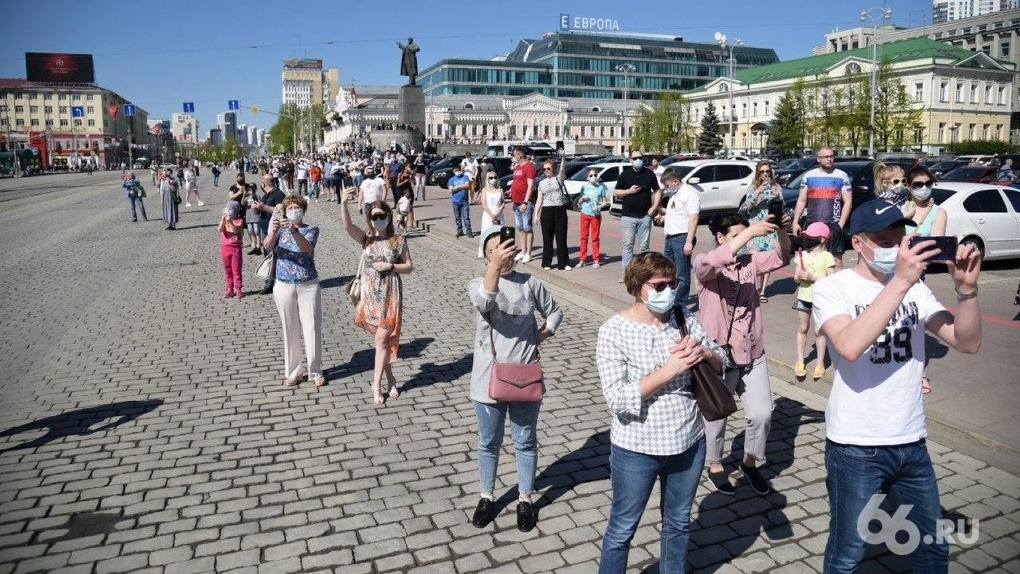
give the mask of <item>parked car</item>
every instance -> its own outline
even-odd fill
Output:
[[[967,161],[953,160],[943,160],[938,162],[929,168],[932,173],[937,179],[941,179],[942,175],[958,167],[967,165]]]
[[[743,200],[754,173],[755,162],[739,160],[713,160],[688,160],[677,162],[671,165],[679,174],[683,182],[692,186],[699,192],[702,212],[735,211]],[[622,209],[622,201],[613,197],[610,213],[619,215]]]
[[[959,161],[964,161],[968,163],[978,164],[983,165],[988,165],[995,157],[991,155],[962,155],[954,158]]]
[[[453,167],[460,165],[465,156],[461,155],[448,156],[427,170],[426,175],[426,185],[436,185],[445,188],[449,179],[453,176]]]
[[[981,252],[985,260],[1020,258],[1020,189],[976,183],[938,182],[934,188],[932,195],[934,202],[947,212],[947,235],[960,237],[962,243],[972,243]]]
[[[614,160],[609,162],[592,164],[568,177],[564,183],[572,210],[579,210],[579,203],[582,186],[587,182],[587,175],[590,170],[597,170],[600,181],[608,187],[611,202],[613,198],[613,192],[616,182],[623,170],[629,168],[630,160],[625,163],[621,161]]]
[[[968,164],[953,169],[943,174],[938,180],[942,182],[986,183],[994,180],[998,170],[995,166],[977,165]]]

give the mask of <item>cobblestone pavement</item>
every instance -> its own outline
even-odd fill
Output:
[[[368,337],[354,326],[343,286],[357,268],[357,246],[341,231],[336,205],[312,204],[307,219],[323,227],[316,258],[324,288],[324,361],[331,384],[283,389],[279,322],[270,296],[221,300],[223,283],[215,224],[226,191],[204,187],[208,206],[182,210],[181,230],[167,233],[159,222],[133,223],[115,174],[96,174],[94,183],[6,203],[0,217],[4,328],[0,332],[0,572],[354,572],[594,572],[609,506],[607,413],[594,370],[593,351],[597,328],[614,311],[553,287],[567,317],[543,355],[550,386],[540,423],[540,526],[526,535],[516,530],[511,505],[485,530],[467,524],[477,498],[474,415],[467,396],[473,327],[464,287],[482,268],[471,252],[425,234],[409,238],[416,271],[405,279],[406,321],[396,375],[405,388],[400,399],[374,409],[370,393],[372,354]],[[734,498],[711,494],[703,480],[695,502],[690,564],[696,572],[818,572],[828,523],[823,464],[823,399],[773,377],[776,405],[766,471],[777,492],[761,498],[742,485]],[[973,521],[978,540],[952,547],[953,572],[1020,572],[1020,479],[937,444],[930,444],[946,512]],[[630,553],[632,571],[657,572],[660,512],[654,494]],[[909,562],[875,546],[863,572],[909,571]],[[506,482],[514,479],[512,452],[506,451],[498,473]],[[249,293],[262,285],[254,276],[255,256],[244,265]],[[500,481],[498,490],[510,504],[513,484]],[[149,216],[159,217],[158,199],[149,194]],[[729,440],[739,445],[741,437],[732,423]]]

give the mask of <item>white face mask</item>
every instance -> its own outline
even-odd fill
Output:
[[[598,177],[596,176],[591,176],[586,179],[593,184],[596,184],[598,181]]]
[[[886,275],[893,274],[896,269],[896,262],[899,250],[899,246],[885,248],[866,243],[872,250],[874,259],[870,260],[861,253],[861,256],[872,270]]]
[[[932,188],[929,186],[925,186],[917,189],[912,189],[911,192],[914,198],[920,201],[926,201],[931,197],[932,193]]]
[[[372,223],[375,228],[380,231],[386,230],[389,223],[389,218],[379,220],[373,218]]]
[[[667,287],[660,291],[656,291],[654,288],[648,287],[649,296],[645,303],[649,310],[656,313],[666,313],[672,309],[675,301],[676,289]]]
[[[299,222],[302,221],[304,211],[299,209],[295,209],[293,210],[288,210],[286,214],[288,220],[295,222]]]

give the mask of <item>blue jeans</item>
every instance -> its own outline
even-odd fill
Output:
[[[664,252],[663,254],[674,262],[677,268],[678,285],[676,299],[676,304],[681,305],[687,303],[690,291],[691,279],[691,258],[684,253],[684,246],[687,240],[688,234],[684,233],[670,237],[666,237]]]
[[[824,555],[824,573],[855,572],[865,553],[865,542],[858,530],[858,522],[863,512],[871,510],[873,515],[881,516],[881,530],[876,529],[873,518],[871,531],[892,537],[897,527],[890,528],[890,521],[880,513],[893,516],[897,505],[913,505],[905,520],[915,525],[919,534],[917,548],[911,553],[913,573],[945,573],[948,569],[948,543],[935,533],[941,513],[936,475],[923,439],[915,443],[892,446],[852,446],[826,441],[825,463],[827,472],[826,485],[830,502],[830,521],[829,536]],[[866,508],[873,495],[880,493],[886,488],[894,509],[887,511]],[[905,543],[902,527],[897,542]],[[932,543],[923,542],[929,536]]]
[[[535,202],[530,201],[525,204],[517,203],[512,204],[516,228],[523,233],[529,233],[533,232],[533,218]],[[526,210],[522,213],[519,208],[523,205],[526,205]]]
[[[537,424],[542,401],[490,404],[473,401],[478,422],[479,441],[478,452],[478,462],[481,494],[493,494],[495,487],[495,477],[505,431],[505,421],[508,411],[510,416],[512,439],[514,443],[518,478],[518,490],[521,495],[529,495],[535,491],[534,484],[537,468],[538,449],[537,434]]]
[[[472,232],[470,216],[470,210],[466,192],[462,192],[463,197],[451,200],[456,227],[456,231],[457,235],[461,235],[464,228],[466,232],[469,236],[474,232]]]
[[[143,201],[143,199],[137,195],[129,195],[128,198],[131,204],[132,220],[137,222],[137,216],[136,203],[138,208],[140,208],[143,219],[148,220]]]
[[[218,186],[220,175],[219,173],[215,173],[217,174],[213,174],[213,178],[214,186]]]
[[[319,181],[313,181],[309,180],[307,198],[310,199],[314,196],[315,199],[318,199],[320,195]]]
[[[635,241],[637,244],[636,252],[639,253],[649,250],[649,244],[652,218],[648,216],[638,218],[625,216],[621,218],[622,246],[622,264],[621,277],[625,272],[635,252]]]
[[[352,176],[352,182],[354,187],[356,188],[360,188],[361,184],[363,181],[363,175],[359,174],[356,174]]]
[[[600,574],[623,574],[626,570],[630,543],[637,529],[656,480],[660,481],[660,508],[662,516],[662,531],[659,572],[684,572],[690,534],[690,513],[705,460],[706,444],[702,437],[693,446],[679,454],[662,456],[642,454],[612,445],[610,459],[613,498],[609,520],[603,540],[599,570]]]

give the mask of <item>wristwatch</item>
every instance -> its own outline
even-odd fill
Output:
[[[978,286],[973,291],[968,293],[962,293],[959,291],[954,289],[956,296],[957,301],[960,302],[971,299],[976,298],[978,294]]]

